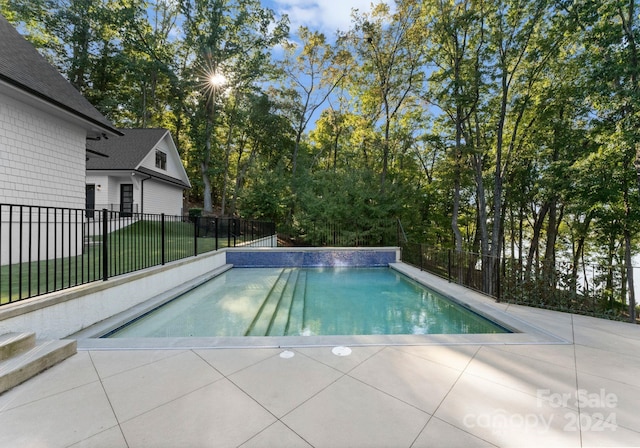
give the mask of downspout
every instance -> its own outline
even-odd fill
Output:
[[[154,176],[148,175],[148,177],[146,178],[141,180],[141,204],[140,202],[141,207],[140,214],[143,214],[144,212],[144,182],[152,178]]]

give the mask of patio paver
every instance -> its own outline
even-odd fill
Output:
[[[145,447],[301,447],[509,447],[557,447],[640,446],[640,326],[501,303],[498,308],[567,341],[509,344],[503,342],[384,346],[351,346],[350,356],[335,356],[330,347],[231,348],[183,347],[171,349],[154,348],[131,350],[84,348],[76,355],[0,396],[0,446],[140,448]],[[286,349],[294,357],[280,357]]]

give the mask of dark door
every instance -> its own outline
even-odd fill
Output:
[[[133,211],[133,184],[121,184],[120,191],[120,208],[121,216],[128,217],[132,215]]]
[[[86,184],[86,203],[85,207],[86,211],[86,218],[94,218],[95,202],[95,184]]]

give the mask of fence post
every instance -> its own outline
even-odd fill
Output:
[[[19,206],[19,255],[18,259],[19,263],[19,273],[18,277],[19,281],[18,294],[18,300],[22,299],[23,285],[23,280],[22,282],[23,274],[23,225],[24,227],[23,220],[23,206]]]
[[[500,301],[500,297],[501,293],[500,291],[501,287],[501,260],[499,256],[497,256],[493,263],[494,267],[495,283],[494,281],[495,289],[493,292],[497,303],[501,302]]]
[[[165,215],[163,212],[161,215],[161,265],[165,265],[166,258],[165,247],[165,238],[166,240],[165,231]]]
[[[239,237],[241,232],[241,224],[239,220],[233,219],[233,247],[237,246]],[[242,240],[239,241],[242,242]]]
[[[219,248],[219,240],[218,242],[219,234],[219,224],[217,216],[216,218],[215,216],[214,220],[215,248],[216,252]]]
[[[9,301],[11,302],[13,293],[12,289],[13,277],[13,205],[9,204],[9,212],[8,223],[9,227],[8,252],[8,257],[9,255],[8,264],[9,275],[8,280],[8,287]],[[0,221],[1,224],[1,218]]]
[[[196,216],[194,218],[194,256],[198,256],[198,249],[197,240],[199,228],[199,223],[200,217]]]
[[[447,253],[448,257],[447,263],[448,269],[448,281],[451,282],[451,273],[452,269],[451,256],[451,249],[449,249]]]
[[[103,257],[103,281],[107,281],[109,277],[109,271],[108,267],[109,263],[108,235],[108,212],[106,208],[102,210],[102,235]]]

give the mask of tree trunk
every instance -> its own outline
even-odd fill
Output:
[[[385,110],[385,127],[383,147],[383,164],[381,176],[381,193],[384,194],[385,190],[387,174],[388,170],[388,163],[390,148],[390,124],[391,117],[390,117],[388,100],[385,94],[384,100]]]
[[[555,287],[555,248],[557,236],[557,201],[555,197],[549,202],[547,227],[546,234],[546,242],[545,253],[543,261],[543,275],[546,285],[551,288]]]
[[[628,309],[630,322],[635,323],[636,321],[636,311],[635,309],[636,305],[634,283],[634,276],[632,262],[632,257],[631,236],[629,231],[626,228],[624,233],[625,247],[625,260],[627,279],[628,289],[629,305]]]
[[[212,148],[213,116],[215,109],[214,105],[208,105],[206,126],[205,129],[205,153],[200,164],[200,169],[203,181],[203,211],[206,213],[213,213],[212,198],[212,187],[209,172]]]
[[[73,20],[72,47],[73,54],[69,75],[70,82],[82,93],[85,93],[86,83],[85,77],[86,73],[89,68],[89,58],[88,58],[90,38],[91,35],[87,16],[75,16]],[[77,9],[79,11],[85,11],[85,6],[74,2],[71,6],[71,10]]]
[[[483,177],[482,156],[476,152],[473,157],[475,170],[476,190],[476,194],[478,202],[478,221],[480,236],[480,251],[482,256],[483,280],[482,290],[485,292],[489,292],[489,286],[491,281],[490,272],[487,268],[489,252],[488,229],[486,199]]]
[[[631,75],[631,82],[633,95],[636,99],[639,91],[640,64],[636,39],[636,34],[634,28],[634,21],[638,19],[635,12],[636,0],[628,0],[626,11],[619,7],[619,15],[622,20],[623,32],[626,39],[627,48],[629,53],[629,64]],[[629,317],[631,322],[636,323],[636,303],[634,289],[633,268],[631,264],[631,245],[628,225],[625,225],[625,261],[628,271],[627,278],[629,289]],[[637,155],[639,149],[636,142],[636,148],[630,148],[630,153],[636,153],[636,164],[639,162]],[[629,112],[629,116],[633,117],[638,113],[631,104]],[[636,174],[638,174],[639,165],[635,165]],[[640,187],[640,176],[637,175],[638,186]],[[633,129],[637,132],[637,122]],[[629,215],[630,209],[626,214]]]
[[[230,160],[230,156],[232,148],[232,141],[234,129],[235,119],[237,107],[237,101],[235,101],[228,122],[229,130],[228,128],[227,140],[225,146],[224,171],[221,202],[221,216],[225,216],[226,208],[226,203],[229,179]]]
[[[538,252],[539,248],[539,241],[542,228],[545,219],[548,212],[549,207],[549,203],[545,202],[542,206],[534,222],[533,233],[531,240],[530,246],[527,257],[526,270],[526,274],[525,279],[528,280],[532,277],[531,276],[533,265],[534,255]]]
[[[237,209],[237,205],[236,207],[238,197],[243,187],[245,177],[248,170],[251,166],[257,154],[257,145],[254,146],[246,163],[241,166],[240,159],[241,155],[239,155],[238,160],[238,172],[236,178],[234,194],[233,194],[231,206],[231,214],[235,213]]]
[[[632,261],[631,233],[629,229],[629,224],[632,218],[631,214],[632,214],[629,191],[625,181],[624,203],[625,201],[625,222],[623,234],[624,234],[624,253],[627,278],[629,305],[628,309],[630,322],[635,323],[636,321],[636,312],[635,308],[636,304],[635,298],[634,279]]]
[[[576,247],[573,256],[573,260],[571,278],[571,287],[573,295],[577,297],[577,286],[578,268],[580,264],[583,259],[583,252],[587,234],[590,224],[592,217],[590,212],[586,217],[584,222],[579,224],[580,228],[580,232],[578,238]]]
[[[461,170],[462,172],[461,164],[463,159],[462,148],[463,122],[463,109],[461,104],[456,105],[455,124],[456,129],[455,134],[455,152],[454,156],[455,160],[454,200],[452,216],[452,228],[455,240],[455,246],[456,252],[462,251],[462,238],[458,223],[458,217],[460,206]],[[456,102],[460,101],[458,92],[459,88],[459,68],[457,63],[455,69],[456,77],[455,82],[456,88],[455,87]]]
[[[493,296],[496,285],[495,271],[498,265],[494,262],[499,258],[501,251],[501,236],[503,185],[502,157],[504,138],[504,130],[507,112],[508,96],[509,89],[508,80],[508,68],[505,61],[502,61],[502,66],[501,81],[502,85],[500,114],[497,127],[496,136],[496,149],[494,179],[493,204],[493,223],[491,245],[489,252],[493,262],[489,263],[490,276],[491,280],[489,294]]]
[[[476,189],[476,193],[478,204],[478,223],[480,235],[480,250],[482,258],[482,272],[483,276],[482,281],[482,291],[488,293],[490,289],[491,279],[491,272],[488,268],[489,262],[489,243],[488,228],[487,205],[483,174],[483,158],[481,148],[481,135],[480,122],[477,113],[473,113],[473,125],[475,132],[471,132],[472,126],[470,122],[465,138],[468,142],[473,142],[474,145],[472,162],[473,160]]]
[[[462,252],[462,236],[459,227],[458,223],[458,219],[460,204],[460,177],[459,160],[456,160],[455,176],[454,183],[453,202],[452,213],[451,226],[454,237],[455,245],[455,249],[456,253]]]

